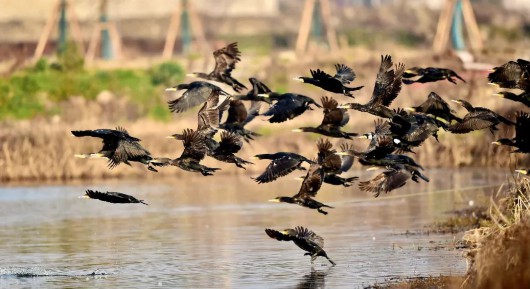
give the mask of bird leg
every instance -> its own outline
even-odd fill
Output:
[[[326,215],[329,213],[325,211],[320,208],[317,209],[318,212],[323,214]]]
[[[311,255],[311,264],[313,264],[317,257],[317,255]]]

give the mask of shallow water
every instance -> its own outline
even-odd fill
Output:
[[[75,185],[41,186],[13,186],[0,188],[0,288],[151,288],[357,288],[397,276],[462,275],[467,267],[461,253],[448,247],[455,237],[449,235],[403,235],[406,230],[420,230],[425,226],[444,219],[447,211],[463,208],[471,201],[488,198],[507,177],[503,172],[476,170],[457,171],[429,170],[425,173],[431,178],[431,183],[409,183],[405,187],[375,199],[355,187],[347,188],[324,185],[316,199],[335,207],[327,216],[295,205],[271,203],[265,201],[280,195],[291,195],[297,192],[300,184],[289,176],[270,184],[258,185],[247,177],[225,176],[199,177],[189,174],[189,178],[163,179],[146,183],[138,181],[100,181]],[[264,228],[284,229],[298,225],[306,226],[325,238],[325,250],[338,265],[332,268],[325,259],[318,259],[312,267],[309,258],[291,242],[279,242],[269,238],[264,232]],[[123,192],[145,200],[150,206],[138,204],[113,204],[79,198],[87,188]],[[363,172],[361,179],[366,179],[373,174]]]

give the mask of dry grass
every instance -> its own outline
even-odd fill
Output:
[[[454,289],[458,288],[462,281],[463,277],[451,276],[440,276],[438,277],[418,277],[402,278],[395,280],[390,280],[384,283],[380,284],[375,284],[364,288],[367,289]]]

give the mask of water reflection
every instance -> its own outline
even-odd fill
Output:
[[[349,288],[381,281],[390,276],[408,276],[442,274],[463,274],[466,262],[457,251],[447,248],[436,251],[428,249],[430,240],[440,245],[451,243],[452,236],[408,236],[400,234],[408,230],[416,230],[445,217],[444,212],[465,207],[471,199],[488,198],[505,179],[504,175],[497,172],[474,171],[466,172],[429,171],[432,181],[427,184],[410,184],[377,200],[355,188],[339,188],[325,185],[316,198],[337,208],[325,216],[298,206],[268,203],[276,195],[298,191],[300,183],[289,179],[266,185],[257,185],[249,178],[226,176],[210,177],[207,183],[201,178],[158,180],[154,183],[108,181],[66,186],[0,188],[0,252],[1,268],[35,268],[62,272],[69,276],[49,276],[44,280],[22,281],[17,278],[0,278],[0,287],[109,288],[132,288],[161,286],[165,288],[269,288],[273,287],[304,288]],[[270,240],[263,228],[290,228],[298,225],[308,227],[326,240],[324,249],[338,265],[330,270],[326,259],[316,259],[313,271],[309,259],[293,244]],[[113,204],[78,198],[86,188],[125,192],[145,200],[151,205]],[[92,272],[98,269],[110,274],[100,279],[68,275],[74,272]]]

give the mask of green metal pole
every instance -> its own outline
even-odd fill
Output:
[[[67,43],[67,39],[68,25],[66,18],[66,4],[67,6],[66,0],[62,0],[61,2],[60,11],[60,16],[58,28],[59,28],[59,38],[57,50],[58,53],[61,54],[65,51]]]
[[[183,10],[181,16],[181,22],[182,48],[182,52],[186,53],[190,51],[191,45],[191,36],[190,25],[188,9],[188,2],[187,0],[183,0],[183,6],[182,4]]]
[[[316,1],[315,6],[313,12],[312,19],[311,34],[314,40],[315,39],[316,39],[320,42],[322,40],[323,30],[322,32],[323,24],[321,13],[322,13],[320,1]]]
[[[106,28],[101,30],[101,54],[102,58],[106,60],[110,60],[114,58],[112,46],[110,39],[110,34],[108,28]],[[107,0],[103,0],[101,1],[100,12],[100,17],[99,22],[104,25],[108,22],[107,7],[108,2]]]
[[[454,49],[459,51],[467,49],[466,48],[463,32],[463,5],[461,0],[457,0],[457,2],[454,9],[452,22],[451,33],[452,44]]]

